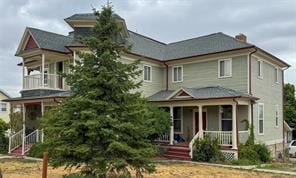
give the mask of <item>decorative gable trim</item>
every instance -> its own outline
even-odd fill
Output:
[[[190,98],[194,98],[192,95],[183,88],[181,88],[177,90],[171,94],[171,95],[166,98],[166,100],[175,99],[179,99]]]
[[[24,48],[24,50],[27,50],[34,49],[38,48],[38,45],[37,44],[31,35],[28,37],[28,38],[27,42]]]
[[[33,35],[31,34],[29,28],[26,28],[26,29],[23,35],[19,45],[16,52],[16,55],[20,54],[23,50],[33,49],[40,48],[40,47]],[[30,46],[28,46],[28,45],[30,41]],[[27,48],[27,47],[31,47],[32,48]]]

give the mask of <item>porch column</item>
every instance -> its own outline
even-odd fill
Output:
[[[202,107],[204,106],[200,105],[198,106],[199,110],[199,120],[198,118],[199,124],[199,137],[202,138],[203,138],[203,124],[202,111]]]
[[[232,147],[233,149],[237,149],[237,112],[236,114],[237,109],[237,105],[235,102],[232,106]]]
[[[26,104],[22,103],[23,113],[22,114],[23,124],[23,128],[22,143],[22,155],[24,155],[25,149],[25,135],[26,137],[25,132],[25,120],[26,110],[25,105]]]
[[[170,135],[169,139],[170,143],[170,145],[173,145],[174,137],[174,124],[173,120],[174,122],[173,118],[174,120],[173,115],[173,106],[170,106],[170,112],[171,120]]]
[[[22,73],[23,77],[22,84],[24,90],[25,88],[25,60],[23,57],[22,67],[22,71],[23,75]]]
[[[43,118],[44,114],[44,101],[41,101],[41,115]]]
[[[42,57],[42,66],[40,67],[42,67],[41,71],[42,69],[41,78],[42,82],[41,83],[43,89],[44,87],[44,77],[45,79],[44,75],[45,61],[45,55],[43,52]]]

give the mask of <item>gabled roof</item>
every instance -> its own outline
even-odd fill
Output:
[[[7,97],[7,98],[11,98],[7,93],[0,89],[0,93],[1,93]]]
[[[244,93],[234,90],[217,86],[210,86],[212,87],[192,88],[182,88],[178,90],[175,91],[171,90],[166,91],[166,90],[161,91],[149,97],[148,96],[148,101],[166,101],[182,99],[184,98],[174,98],[175,94],[182,90],[192,97],[187,99],[191,99],[199,100],[212,99],[231,98],[249,98],[254,100],[258,98],[256,98],[248,94]]]
[[[74,20],[96,20],[96,15],[95,17],[94,13],[77,13],[79,14],[75,14],[65,19],[65,21]],[[117,14],[113,14],[113,16],[118,18],[123,19]]]

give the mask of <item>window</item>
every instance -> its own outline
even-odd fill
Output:
[[[174,124],[173,122],[174,126],[174,132],[181,133],[182,133],[182,111],[181,107],[175,107],[173,108]]]
[[[262,61],[258,60],[257,64],[258,62],[258,76],[259,78],[263,78],[262,64]]]
[[[274,68],[274,79],[275,83],[278,83],[278,68]]]
[[[145,65],[144,64],[143,75],[143,80],[146,81],[151,82],[152,81],[152,77],[151,66]]]
[[[222,131],[232,131],[232,106],[228,105],[226,106],[221,106],[221,127]]]
[[[291,146],[296,146],[296,142],[295,140],[292,144],[291,142]]]
[[[230,77],[232,76],[232,59],[222,59],[218,61],[218,68],[219,78]]]
[[[275,124],[277,128],[279,125],[279,109],[278,105],[275,105]]]
[[[0,103],[0,112],[6,112],[7,110],[7,104],[5,103]]]
[[[172,73],[172,78],[173,80],[171,81],[176,82],[182,82],[183,80],[183,67],[181,66],[174,66],[172,71],[173,75]]]
[[[264,105],[263,103],[259,103],[258,106],[258,130],[259,134],[263,135],[264,133]]]

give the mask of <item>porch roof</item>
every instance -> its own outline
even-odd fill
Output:
[[[4,100],[4,101],[9,102],[25,101],[36,100],[48,99],[53,98],[62,98],[69,97],[71,95],[70,91],[66,91],[64,92],[60,92],[52,94],[45,95],[39,96],[34,96],[18,97],[12,98]]]
[[[147,98],[149,102],[150,101],[153,102],[164,101],[185,100],[201,100],[212,99],[233,98],[248,98],[254,100],[259,99],[255,97],[248,94],[231,89],[225,88],[218,86],[210,86],[212,87],[192,88],[181,88],[177,90],[163,90]],[[176,97],[180,92],[184,92],[189,95],[187,96],[189,97]]]

